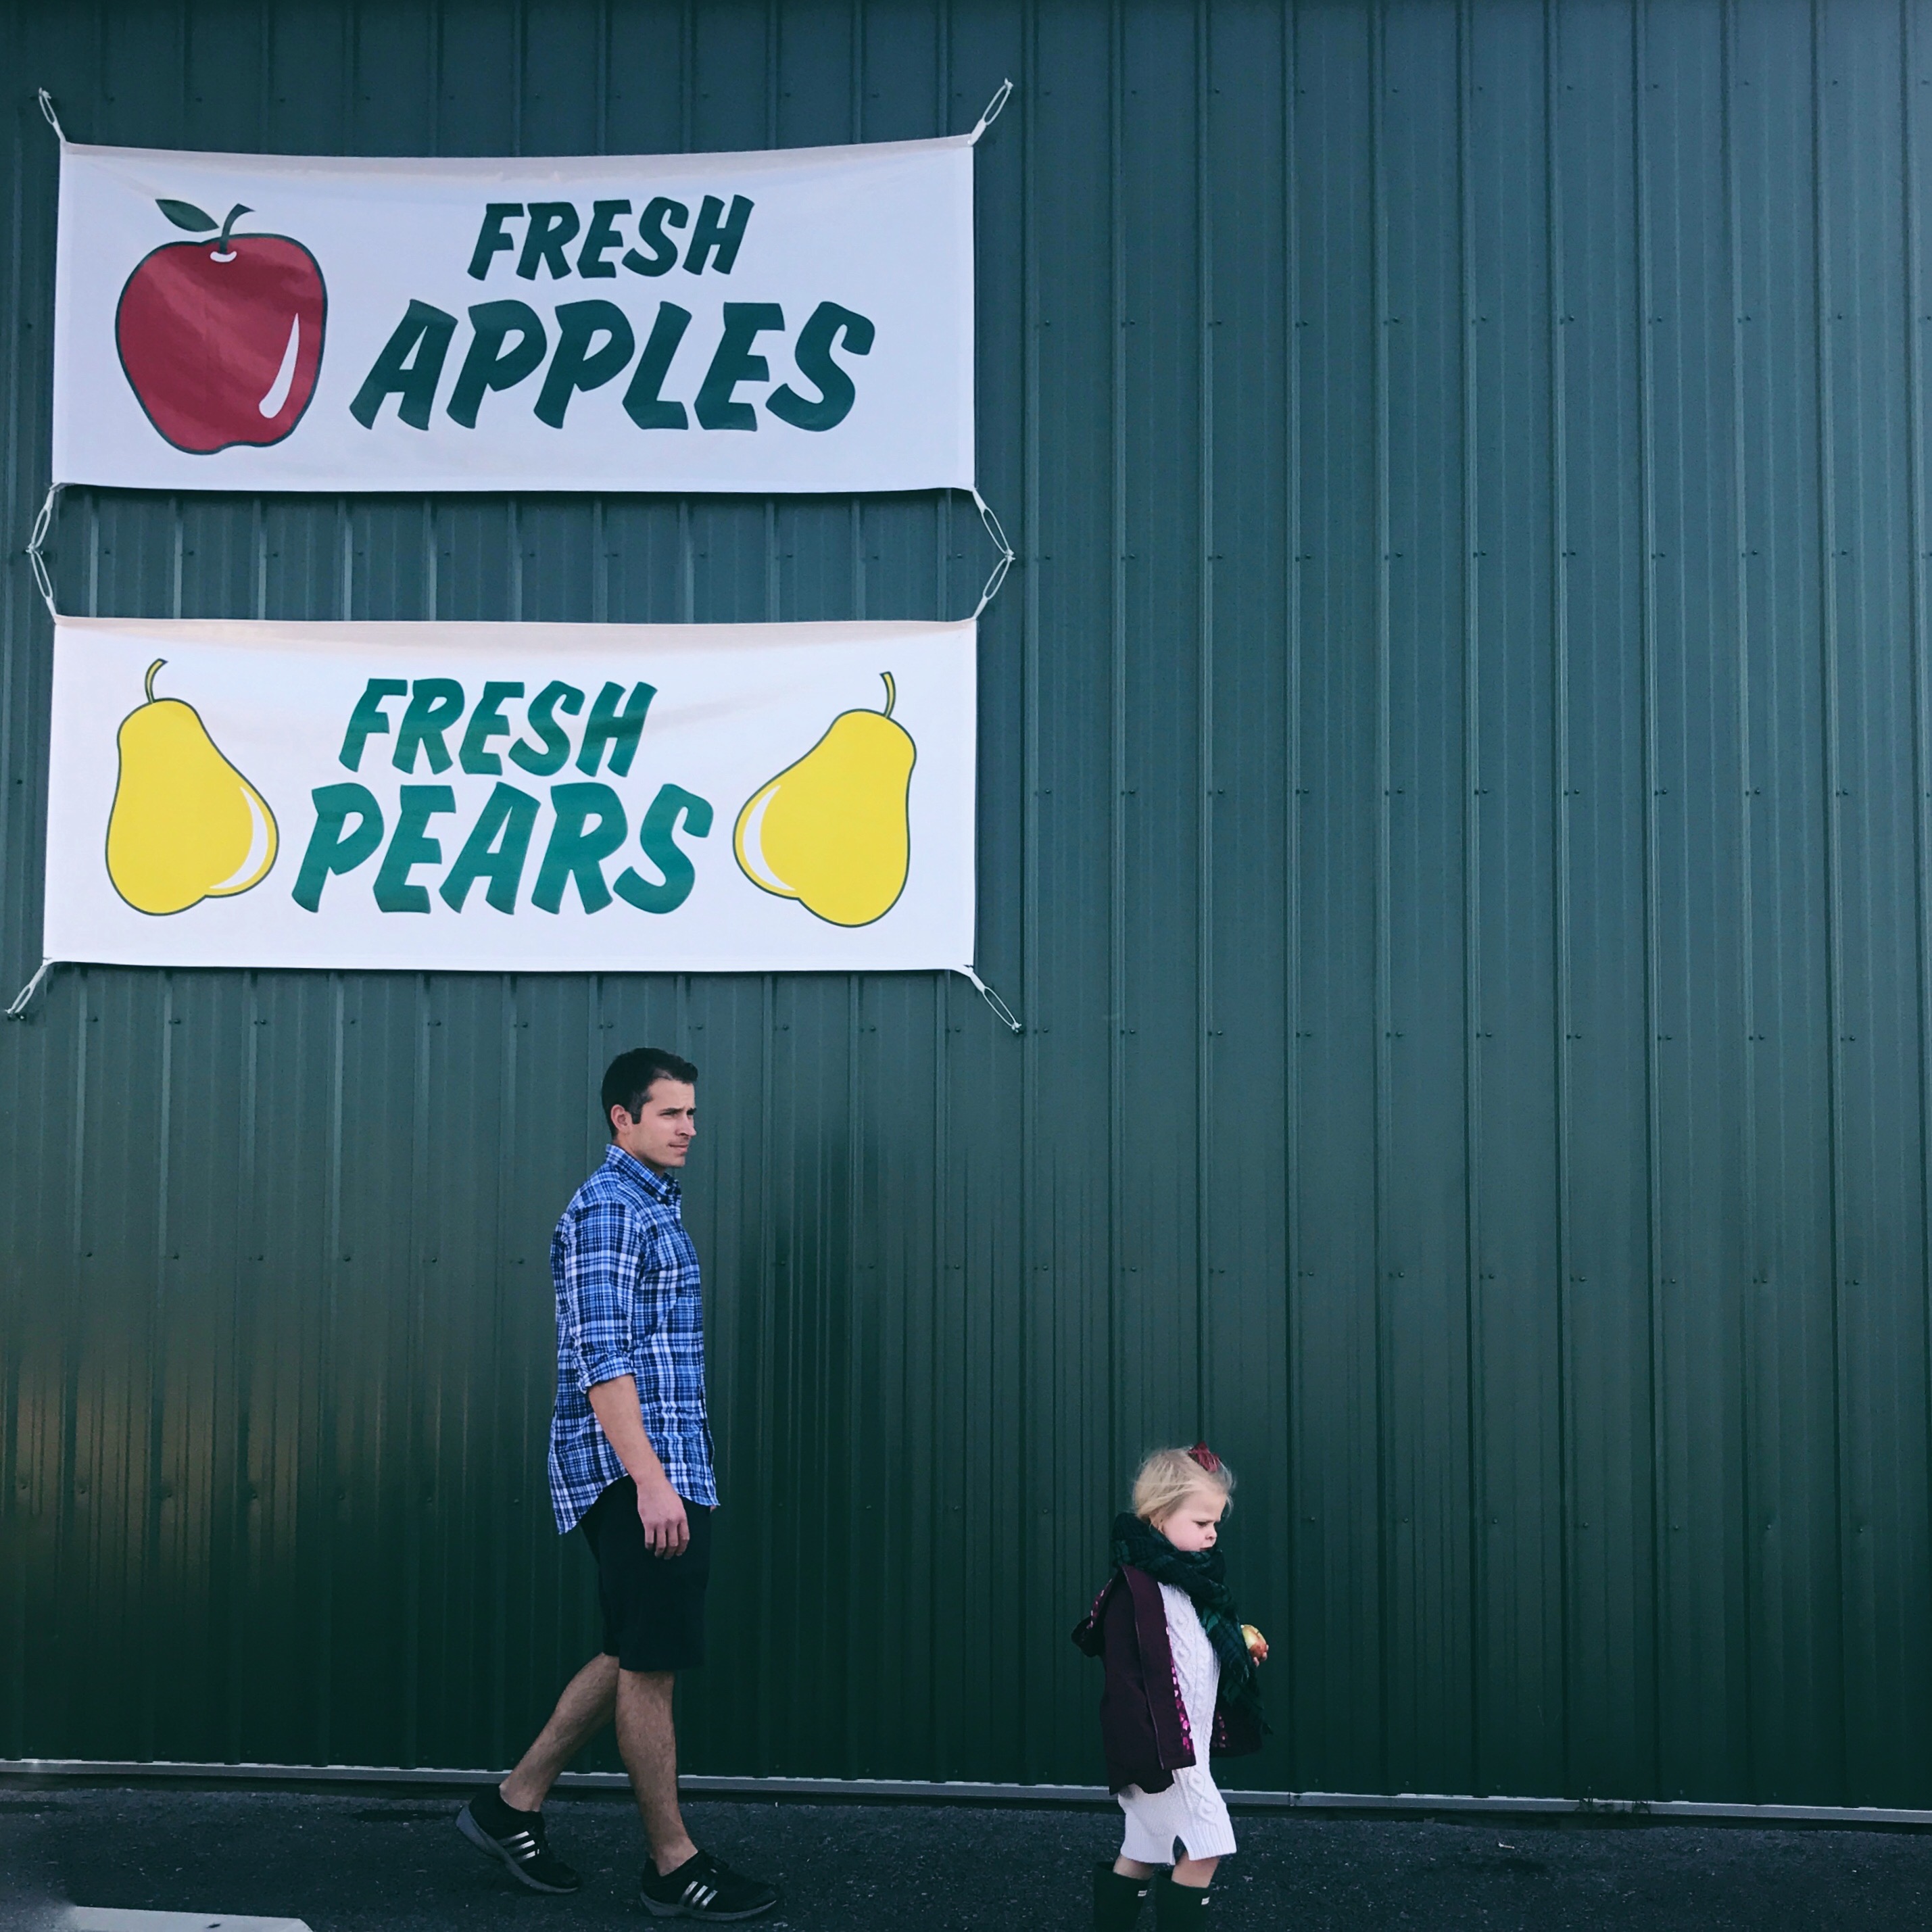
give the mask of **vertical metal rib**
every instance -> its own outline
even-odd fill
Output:
[[[951,1469],[942,1423],[949,1406],[945,1391],[953,1371],[941,1340],[943,1321],[952,1310],[956,1270],[952,1264],[953,1232],[947,1204],[952,1167],[952,998],[958,975],[938,974],[933,1004],[932,1149],[930,1282],[932,1344],[927,1366],[926,1398],[934,1424],[930,1438],[932,1451],[926,1486],[928,1556],[936,1586],[929,1593],[926,1630],[928,1654],[944,1654],[946,1614],[937,1580],[941,1574],[938,1552],[952,1532],[947,1508]],[[934,1776],[944,1779],[957,1774],[956,1719],[937,1671],[929,1678],[928,1721]],[[936,9],[934,134],[945,134],[951,127],[952,15],[950,0],[938,0]],[[940,493],[936,520],[938,606],[942,614],[951,610],[952,494]]]
[[[1196,321],[1198,335],[1197,372],[1198,515],[1196,1010],[1195,1028],[1197,1074],[1196,1160],[1194,1180],[1196,1408],[1197,1426],[1204,1437],[1213,1419],[1211,1204],[1208,1192],[1214,1156],[1214,865],[1216,834],[1214,736],[1214,404],[1213,202],[1210,136],[1211,20],[1208,0],[1196,0],[1195,26]]]
[[[311,1538],[328,1552],[318,1569],[308,1573],[317,1580],[310,1690],[316,1762],[332,1762],[334,1709],[334,1594],[338,1432],[340,1394],[336,1385],[342,1266],[351,1259],[344,1249],[344,1160],[346,1132],[346,987],[345,975],[332,971],[326,978],[330,994],[326,1145],[323,1169],[325,1251],[321,1261],[325,1298],[316,1327],[316,1359],[310,1369],[313,1436],[305,1497],[298,1483],[295,1532]]]
[[[1835,1593],[1840,1624],[1836,1653],[1840,1777],[1849,1782],[1852,1759],[1847,1701],[1845,1599],[1852,1561],[1852,1527],[1848,1520],[1844,1491],[1846,1390],[1844,1150],[1845,1018],[1838,551],[1832,307],[1833,292],[1825,227],[1830,207],[1822,80],[1824,31],[1822,0],[1812,0],[1810,10],[1814,349],[1819,505],[1820,659],[1822,743],[1828,1035],[1828,1142],[1829,1174],[1833,1444],[1832,1481],[1838,1570]]]
[[[1021,244],[1023,339],[1022,424],[1024,480],[1022,675],[1023,711],[1021,773],[1022,905],[1020,976],[1027,1030],[1021,1041],[1022,1087],[1018,1156],[1022,1176],[1018,1246],[1022,1269],[1016,1388],[1019,1392],[1018,1442],[1022,1469],[1060,1460],[1060,1448],[1049,1429],[1036,1432],[1031,1398],[1036,1374],[1052,1366],[1050,1347],[1043,1366],[1036,1358],[1035,1308],[1040,1295],[1040,1252],[1052,1253],[1053,1220],[1051,1175],[1041,1174],[1039,1124],[1042,963],[1038,939],[1041,908],[1040,813],[1036,794],[1042,765],[1040,740],[1040,221],[1035,192],[1040,97],[1037,91],[1039,12],[1036,0],[1027,0],[1022,11]],[[1036,1715],[1051,1678],[1042,1670],[1037,1685],[1028,1681],[1034,1652],[1023,1648],[1022,1763],[1029,1768],[1046,1757]],[[1050,1586],[1051,1564],[1036,1568],[1036,1536],[1029,1534],[1018,1547],[1021,1600]]]
[[[1746,344],[1737,122],[1738,0],[1724,0],[1722,17],[1721,128],[1728,298],[1731,316],[1732,489],[1734,504],[1736,724],[1741,788],[1738,920],[1742,1021],[1744,1037],[1740,1106],[1745,1280],[1742,1285],[1738,1338],[1742,1526],[1745,1567],[1742,1642],[1744,1683],[1743,1761],[1755,1778],[1755,1647],[1754,1574],[1760,1567],[1753,1448],[1758,1422],[1754,1381],[1756,1316],[1768,1265],[1765,1239],[1758,1224],[1759,1019],[1756,992],[1754,876],[1755,795],[1751,718],[1750,495],[1744,434]]]
[[[1472,1683],[1470,1760],[1473,1791],[1486,1792],[1484,1658],[1486,1643],[1487,1510],[1484,1456],[1484,1241],[1481,1185],[1484,1017],[1481,938],[1481,806],[1483,787],[1478,433],[1478,379],[1475,344],[1474,190],[1472,154],[1474,0],[1458,0],[1456,160],[1458,182],[1462,460],[1460,521],[1463,591],[1461,616],[1464,708],[1462,814],[1464,1022],[1463,1132],[1466,1382],[1465,1479],[1470,1512],[1469,1622]]]
[[[128,1570],[139,1577],[144,1602],[152,1606],[163,1600],[166,1590],[167,1567],[162,1548],[166,1417],[170,1251],[176,982],[173,972],[164,972],[152,991],[158,1024],[158,1071],[157,1080],[154,1179],[154,1246],[149,1258],[150,1282],[142,1358],[142,1396],[140,1420],[146,1437],[137,1458],[131,1442],[120,1446],[127,1489],[126,1521],[140,1523],[140,1545]],[[148,1666],[138,1672],[140,1712],[138,1732],[146,1756],[157,1756],[161,1673],[153,1635],[144,1634]]]
[[[524,986],[515,974],[502,980],[501,1086],[498,1108],[494,1214],[496,1269],[490,1308],[493,1362],[499,1366],[495,1383],[480,1405],[487,1440],[480,1446],[491,1497],[535,1489],[539,1509],[548,1501],[544,1485],[534,1472],[503,1480],[516,1448],[511,1406],[505,1399],[514,1352],[507,1344],[513,1331],[508,1268],[516,1234],[515,1172],[524,1148],[522,1071],[525,1033]],[[490,1690],[488,1722],[493,1763],[510,1762],[522,1742],[509,1734],[508,1618],[500,1615],[488,1622],[486,1671]],[[500,1603],[509,1603],[514,1538],[500,1534],[489,1550],[489,1581]],[[528,1274],[515,1276],[519,1288],[541,1294],[548,1266],[532,1281]]]
[[[1660,1026],[1662,1022],[1660,973],[1658,944],[1660,892],[1657,796],[1658,758],[1657,714],[1654,299],[1650,262],[1651,224],[1645,101],[1648,71],[1648,0],[1636,0],[1632,17],[1633,158],[1636,216],[1634,267],[1638,304],[1640,616],[1640,702],[1642,719],[1646,1144],[1651,1502],[1655,1569],[1652,1581],[1653,1653],[1657,1661],[1652,1685],[1655,1790],[1665,1789],[1664,1718],[1669,1691],[1664,1606],[1670,1577],[1666,1376],[1666,1318],[1660,1305],[1662,1295]]]
[[[257,1422],[254,1397],[256,1339],[262,1330],[258,1312],[266,1298],[269,1280],[263,1243],[260,1128],[262,1090],[261,1036],[267,1022],[260,972],[245,974],[244,1040],[237,1215],[242,1238],[239,1289],[232,1304],[229,1333],[236,1397],[236,1432],[232,1449],[236,1550],[231,1572],[238,1583],[226,1608],[232,1614],[261,1596],[262,1578],[254,1556],[260,1544],[256,1486],[252,1478]],[[224,1755],[232,1762],[242,1761],[248,1754],[244,1718],[249,1701],[242,1670],[226,1661],[220,1735]]]
[[[1394,1672],[1390,1583],[1394,1561],[1390,1436],[1394,1413],[1390,1328],[1393,1320],[1388,1216],[1390,1138],[1394,1121],[1391,930],[1391,622],[1388,221],[1384,94],[1386,88],[1386,0],[1372,0],[1369,16],[1371,277],[1370,318],[1372,332],[1370,415],[1373,428],[1375,694],[1375,860],[1373,925],[1373,1116],[1372,1239],[1375,1360],[1378,1708],[1377,1766],[1384,1778],[1390,1756],[1390,1712]]]
[[[1568,466],[1563,206],[1557,142],[1559,116],[1560,20],[1556,0],[1544,0],[1544,161],[1548,443],[1551,567],[1552,890],[1554,998],[1555,1226],[1557,1293],[1558,1601],[1557,1606],[1559,1712],[1557,1757],[1566,1789],[1575,1789],[1572,1778],[1570,1628],[1574,1620],[1575,1379],[1570,1354],[1574,1325],[1570,1229],[1574,1017],[1570,940],[1571,819]]]
[[[1123,1470],[1127,1454],[1119,1398],[1127,1370],[1126,1335],[1120,1307],[1125,1282],[1124,1115],[1126,1099],[1127,974],[1126,971],[1128,740],[1127,542],[1129,539],[1125,165],[1124,134],[1126,97],[1124,9],[1128,0],[1114,0],[1109,10],[1109,205],[1111,400],[1109,497],[1111,507],[1109,892],[1108,1253],[1109,1438],[1114,1469]]]
[[[404,1274],[408,1288],[403,1339],[403,1386],[419,1394],[392,1423],[386,1415],[382,1434],[382,1453],[390,1455],[392,1433],[400,1438],[403,1491],[413,1504],[402,1513],[400,1622],[405,1636],[400,1647],[399,1724],[404,1763],[420,1762],[421,1673],[422,1650],[422,1582],[424,1508],[415,1502],[430,1486],[424,1479],[434,1463],[435,1393],[424,1378],[430,1267],[434,1258],[424,1253],[425,1242],[440,1235],[430,1173],[432,1137],[437,1112],[430,1036],[436,1024],[430,974],[412,974],[412,1062],[409,1163],[410,1214]]]
[[[1919,191],[1921,119],[1917,108],[1919,41],[1917,7],[1912,0],[1901,0],[1900,92],[1905,288],[1908,524],[1912,545],[1910,610],[1912,716],[1914,928],[1918,1024],[1917,1082],[1919,1205],[1920,1310],[1928,1352],[1924,1386],[1932,1400],[1932,670],[1927,662],[1932,624],[1928,622],[1928,550],[1932,550],[1932,531],[1928,526],[1924,407],[1926,316],[1918,311],[1924,291],[1923,212]]]
[[[1287,1396],[1282,1415],[1286,1581],[1291,1604],[1299,1570],[1299,1528],[1302,1518],[1298,1445],[1300,1405],[1296,1366],[1305,1358],[1302,1345],[1303,1283],[1300,1177],[1301,975],[1300,970],[1301,724],[1301,543],[1300,284],[1296,141],[1298,36],[1297,0],[1283,0],[1281,16],[1282,116],[1282,143],[1284,272],[1282,331],[1288,368],[1286,388],[1284,593],[1287,670],[1282,724],[1285,752],[1283,919],[1284,1022],[1282,1194],[1285,1204],[1288,1350],[1280,1370]],[[1294,1643],[1282,1652],[1288,1677],[1286,1744],[1292,1780],[1299,1732],[1294,1719],[1300,1688]]]

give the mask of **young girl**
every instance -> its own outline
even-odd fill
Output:
[[[1230,1817],[1207,1760],[1258,1750],[1264,1728],[1256,1693],[1256,1666],[1268,1653],[1261,1634],[1240,1623],[1226,1580],[1217,1528],[1229,1504],[1233,1475],[1203,1442],[1191,1450],[1160,1449],[1146,1458],[1133,1485],[1133,1510],[1114,1522],[1113,1574],[1072,1638],[1085,1654],[1105,1658],[1101,1718],[1108,1780],[1126,1815],[1122,1852],[1112,1864],[1095,1868],[1094,1924],[1097,1932],[1129,1932],[1153,1878],[1160,1928],[1198,1925],[1218,1859],[1235,1850]],[[1166,1872],[1178,1839],[1184,1856]]]

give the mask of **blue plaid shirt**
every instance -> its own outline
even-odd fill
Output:
[[[678,1180],[650,1168],[612,1143],[599,1169],[579,1188],[556,1226],[550,1250],[556,1299],[559,1376],[548,1459],[551,1496],[560,1534],[569,1532],[605,1488],[627,1474],[592,1409],[586,1392],[594,1385],[629,1374],[635,1377],[644,1429],[674,1490],[688,1502],[710,1506],[717,1502],[705,1399],[701,1300],[698,1256],[681,1219]]]

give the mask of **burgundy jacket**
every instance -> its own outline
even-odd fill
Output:
[[[1101,1726],[1108,1785],[1115,1792],[1131,1784],[1150,1793],[1168,1788],[1176,1769],[1197,1763],[1195,1745],[1169,1644],[1164,1604],[1158,1582],[1146,1572],[1130,1566],[1116,1570],[1072,1636],[1084,1654],[1104,1659],[1105,1678],[1101,1702]],[[1209,1746],[1211,1756],[1241,1755],[1260,1749],[1262,1726],[1252,1709],[1224,1701],[1217,1703]]]

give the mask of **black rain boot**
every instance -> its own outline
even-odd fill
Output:
[[[1095,1932],[1132,1932],[1150,1884],[1148,1879],[1129,1877],[1114,1871],[1111,1861],[1096,1864],[1094,1870],[1094,1908],[1092,1924]]]
[[[1156,1926],[1159,1932],[1170,1932],[1170,1928],[1199,1928],[1204,1924],[1209,1888],[1176,1884],[1169,1873],[1162,1872],[1156,1880]]]

